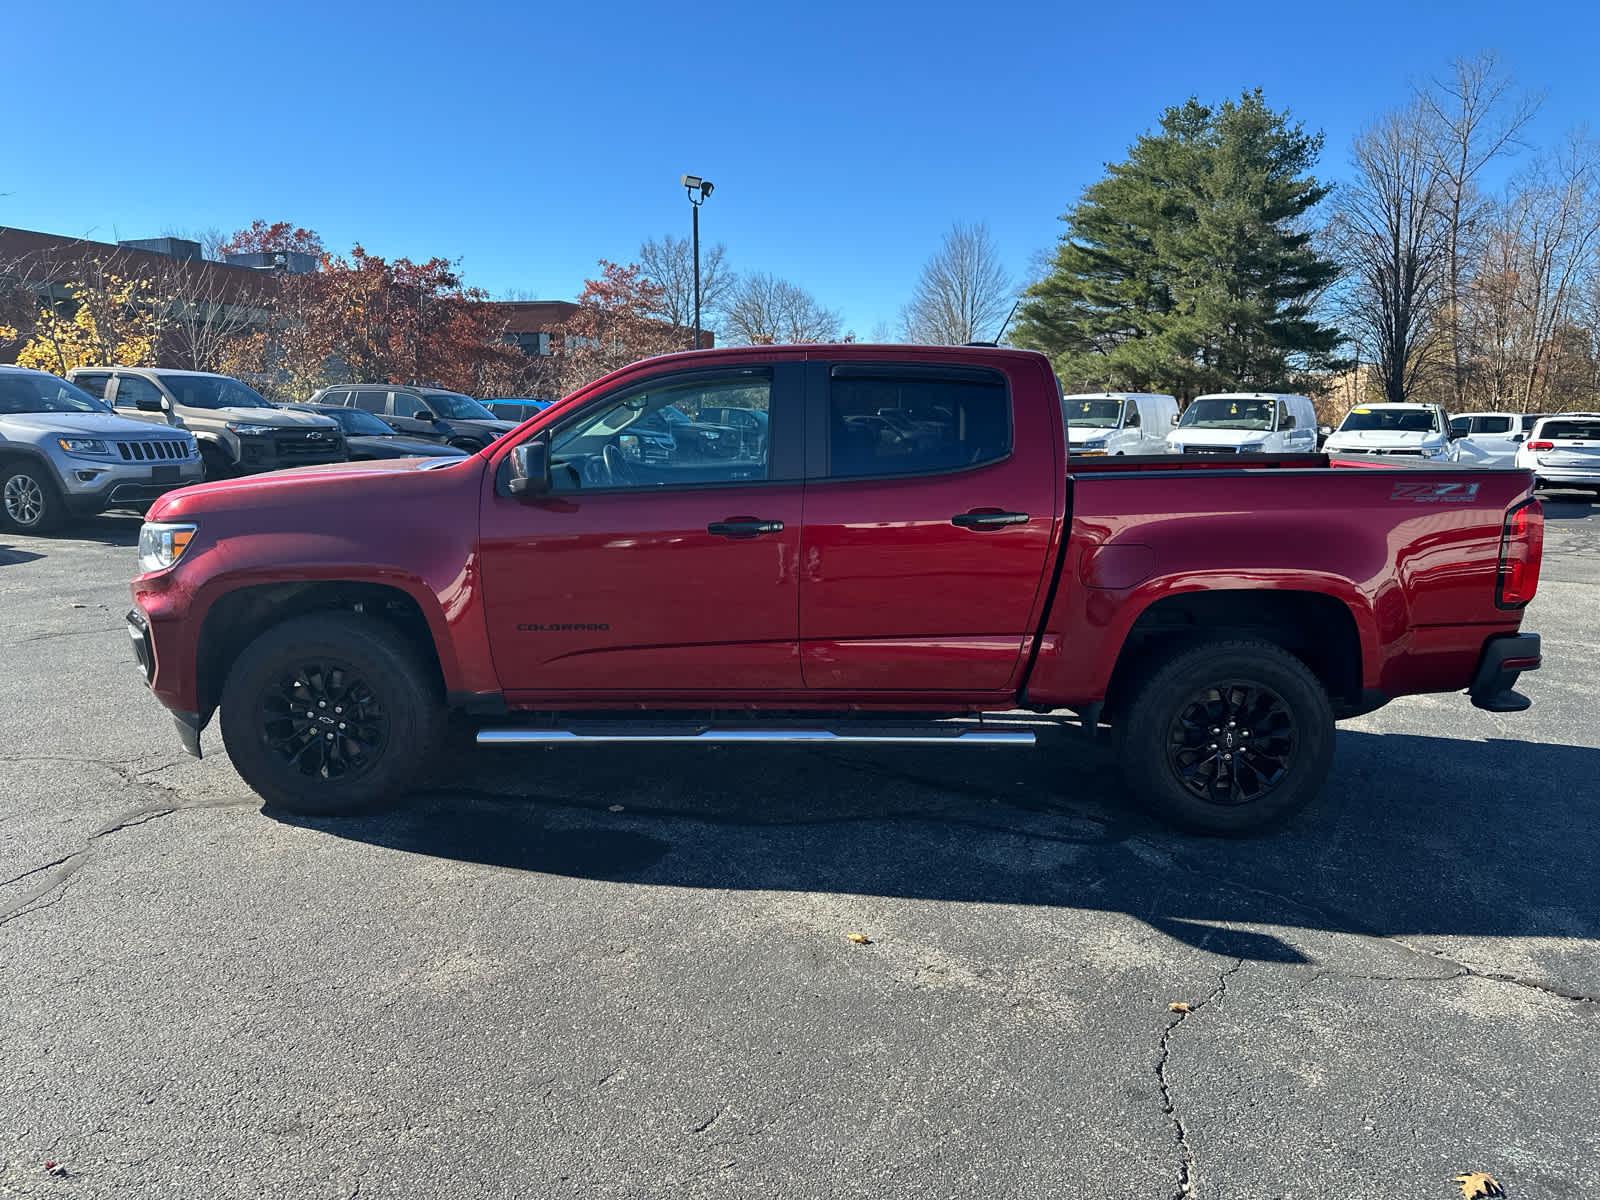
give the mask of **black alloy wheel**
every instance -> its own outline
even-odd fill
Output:
[[[1196,692],[1173,719],[1168,731],[1167,763],[1181,786],[1198,798],[1214,805],[1233,806],[1257,802],[1282,783],[1291,769],[1298,742],[1296,722],[1285,700],[1273,690],[1258,683],[1232,680]]]
[[[286,763],[305,777],[331,781],[357,777],[371,768],[381,756],[389,740],[389,719],[383,704],[362,675],[350,665],[326,658],[298,664],[261,694],[260,717],[266,744]]]

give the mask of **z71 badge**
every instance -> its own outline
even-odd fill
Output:
[[[1400,483],[1395,485],[1390,497],[1391,501],[1408,501],[1416,503],[1471,503],[1478,495],[1479,483],[1452,483]]]

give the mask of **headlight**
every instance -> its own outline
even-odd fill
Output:
[[[1239,452],[1262,452],[1265,446],[1265,442],[1256,442],[1258,443],[1244,444],[1238,447]]]
[[[109,455],[109,450],[106,442],[99,439],[73,437],[67,434],[61,434],[56,436],[60,449],[69,454],[90,455]]]
[[[1422,457],[1433,458],[1439,457],[1445,454],[1445,447],[1432,447],[1422,446],[1421,451]]]
[[[1103,450],[1107,444],[1106,439],[1092,439],[1081,443],[1081,449],[1086,450]]]
[[[142,572],[153,572],[170,568],[181,558],[191,543],[197,529],[196,525],[189,523],[146,522],[141,528],[138,546],[140,568]]]
[[[260,424],[232,422],[226,422],[226,428],[237,435],[248,436],[268,435],[275,431],[274,427]]]

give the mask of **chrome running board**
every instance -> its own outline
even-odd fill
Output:
[[[1033,731],[965,728],[947,732],[925,726],[897,730],[881,728],[852,732],[821,728],[679,728],[675,730],[659,730],[644,727],[596,729],[500,727],[479,729],[475,738],[478,745],[615,744],[697,744],[704,745],[797,743],[899,745],[985,745],[1030,746],[1036,744]]]

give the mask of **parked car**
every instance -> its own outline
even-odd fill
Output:
[[[1457,444],[1461,437],[1452,430],[1449,416],[1440,405],[1413,403],[1383,403],[1357,406],[1351,409],[1324,447],[1326,454],[1337,456],[1362,455],[1392,456],[1454,462],[1458,460]]]
[[[1085,455],[1161,454],[1167,450],[1167,436],[1179,417],[1177,399],[1171,395],[1116,392],[1070,394],[1062,399],[1071,453]]]
[[[531,398],[494,398],[480,401],[495,418],[519,424],[528,418],[544,410],[554,403],[553,399]]]
[[[1184,410],[1166,440],[1168,450],[1174,454],[1313,453],[1317,450],[1318,431],[1314,405],[1308,397],[1288,393],[1212,393],[1195,398]]]
[[[349,460],[354,461],[412,457],[463,457],[467,452],[459,448],[400,433],[379,418],[360,409],[331,405],[307,405],[303,407],[330,417],[339,425],[344,436]]]
[[[1467,690],[1474,704],[1501,713],[1527,708],[1516,678],[1540,665],[1539,637],[1519,629],[1537,582],[1544,517],[1526,472],[1382,465],[1335,468],[1313,455],[1299,469],[1247,455],[1225,473],[1197,460],[1150,474],[1104,458],[1067,458],[1059,388],[1045,356],[1002,348],[811,346],[705,350],[644,360],[585,387],[482,454],[458,461],[398,460],[298,472],[293,491],[249,479],[171,494],[148,515],[132,590],[131,641],[155,696],[173,712],[188,750],[220,705],[223,744],[246,782],[273,805],[323,814],[385,801],[423,776],[450,710],[479,719],[481,745],[689,743],[908,743],[922,746],[1033,745],[1033,725],[1005,724],[995,713],[1073,711],[1086,734],[1109,724],[1134,790],[1186,827],[1234,833],[1288,816],[1321,788],[1334,754],[1334,723],[1406,694]],[[634,425],[668,406],[690,416],[734,403],[770,414],[770,436],[761,456],[711,461],[689,451],[646,463],[621,452]],[[936,439],[859,439],[848,419],[885,410],[940,427]]]
[[[345,447],[337,425],[329,418],[307,412],[287,411],[274,406],[248,385],[225,375],[200,372],[149,368],[93,367],[70,370],[68,378],[95,396],[107,401],[118,415],[142,422],[188,430],[197,439],[208,481],[288,467],[345,461]]]
[[[1520,445],[1516,454],[1516,466],[1534,472],[1538,485],[1563,488],[1588,489],[1600,493],[1600,413],[1569,413],[1542,418],[1535,426],[1530,437]]]
[[[352,384],[321,389],[310,398],[309,404],[352,407],[377,415],[398,432],[475,453],[488,445],[502,434],[516,427],[517,422],[498,419],[479,401],[463,394],[436,388],[382,384]]]
[[[1477,412],[1453,415],[1450,419],[1450,431],[1457,444],[1457,461],[1466,464],[1494,466],[1514,465],[1519,444],[1524,441],[1531,425],[1524,426],[1524,414],[1505,412]]]
[[[14,366],[0,366],[0,526],[8,525],[24,533],[47,533],[69,517],[119,508],[141,508],[172,489],[201,479],[202,465],[194,437],[180,431],[154,433],[147,424],[116,417],[109,406],[69,382],[48,373]]]

